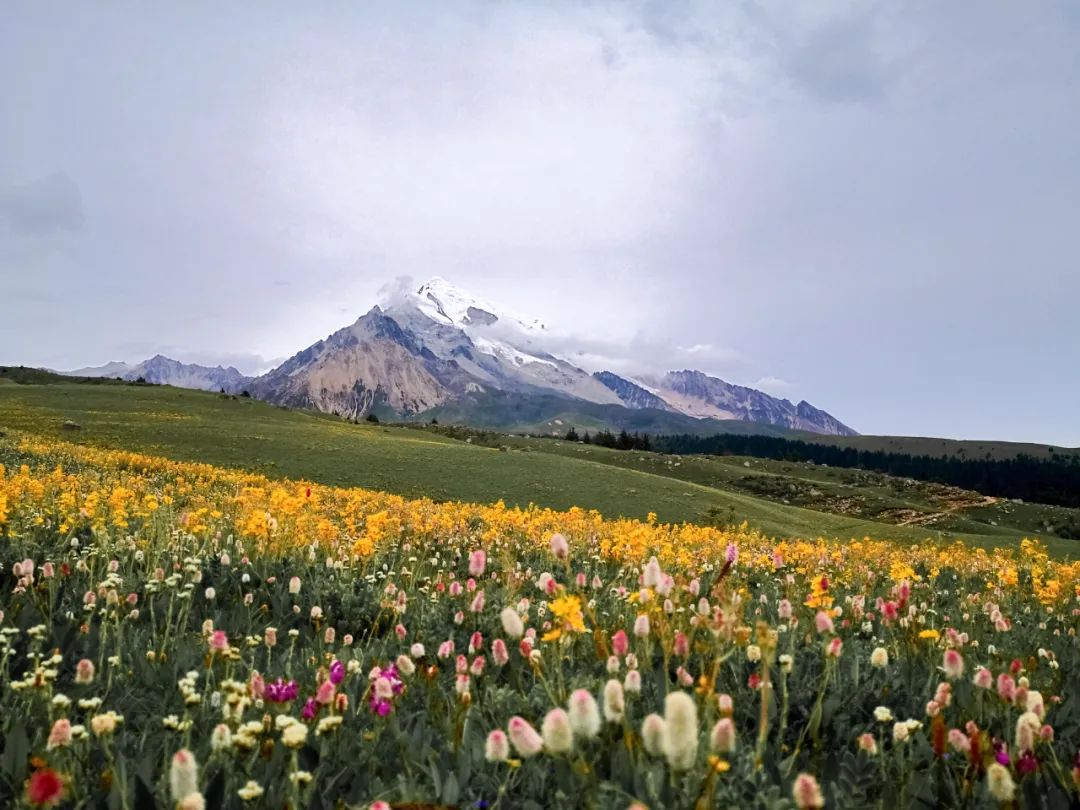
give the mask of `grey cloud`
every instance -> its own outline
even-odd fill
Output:
[[[80,230],[85,219],[79,186],[66,174],[58,173],[29,182],[0,186],[0,223],[13,233],[35,236],[46,236],[60,232],[70,232]]]

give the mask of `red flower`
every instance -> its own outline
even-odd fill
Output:
[[[757,689],[760,687],[762,680],[761,676],[756,672],[750,674],[748,681],[748,686],[752,689]]]
[[[27,784],[26,792],[28,801],[34,806],[43,807],[50,807],[60,802],[64,794],[64,784],[61,778],[55,771],[46,767],[34,771]]]

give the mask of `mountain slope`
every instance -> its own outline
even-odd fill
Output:
[[[651,408],[660,410],[671,411],[676,410],[663,399],[663,398],[642,386],[608,371],[594,372],[593,377],[613,391],[625,407],[633,409]]]
[[[121,376],[128,381],[142,379],[147,382],[201,390],[216,391],[223,390],[228,393],[238,393],[252,380],[233,367],[226,368],[221,366],[211,367],[194,364],[186,364],[161,355],[157,355],[131,368]]]
[[[854,431],[830,415],[804,401],[796,405],[785,399],[778,399],[755,389],[732,384],[695,370],[672,371],[664,376],[659,387],[659,395],[678,411],[698,418],[737,419],[786,427],[795,430],[837,435],[856,435]]]

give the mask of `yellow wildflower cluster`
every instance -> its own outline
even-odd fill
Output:
[[[575,508],[562,512],[530,505],[525,508],[407,498],[385,492],[328,486],[304,481],[274,480],[252,473],[122,451],[98,449],[62,442],[23,438],[16,448],[22,466],[0,471],[0,532],[13,536],[43,527],[63,533],[120,529],[139,539],[140,528],[159,520],[195,536],[219,531],[237,534],[256,551],[273,554],[308,547],[339,558],[360,558],[407,541],[426,544],[465,539],[490,547],[524,543],[541,548],[556,531],[603,559],[635,563],[654,554],[665,567],[696,568],[722,565],[724,550],[731,542],[740,546],[744,567],[769,570],[778,565],[793,567],[811,584],[806,603],[825,608],[831,603],[830,579],[849,585],[878,579],[887,571],[890,579],[918,581],[945,568],[984,578],[990,587],[1030,586],[1043,604],[1074,597],[1080,587],[1080,563],[1051,560],[1038,542],[1026,540],[1020,549],[989,552],[957,542],[906,546],[887,541],[773,540],[746,526],[728,530],[689,524],[663,524],[653,520],[605,519],[598,512]],[[569,609],[565,621],[576,629],[575,612]]]

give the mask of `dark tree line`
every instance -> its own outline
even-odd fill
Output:
[[[836,467],[864,469],[924,481],[955,486],[989,495],[1070,507],[1080,507],[1080,455],[1070,454],[1047,460],[1021,455],[1007,459],[967,459],[955,456],[941,457],[866,450],[760,435],[719,434],[705,437],[685,435],[655,436],[653,446],[658,451],[677,454],[741,455],[793,462],[812,462]]]
[[[630,450],[649,451],[654,449],[649,435],[636,432],[631,434],[624,429],[617,435],[606,429],[591,435],[588,431],[580,436],[572,425],[567,432],[564,438],[568,441],[580,441],[585,444],[592,444],[608,448],[623,450]]]

